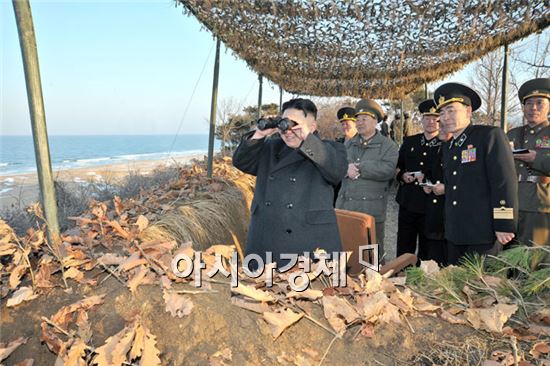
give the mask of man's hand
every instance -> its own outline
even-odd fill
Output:
[[[535,150],[529,150],[529,153],[523,154],[514,154],[514,159],[523,161],[529,163],[530,163],[534,162],[536,158],[536,154],[537,154]]]
[[[438,196],[446,194],[445,193],[445,185],[441,183],[437,183],[433,188],[433,193]]]
[[[423,189],[426,194],[431,194],[433,190],[432,187],[427,186],[423,186]]]
[[[354,180],[358,178],[360,174],[358,167],[353,163],[349,163],[351,164],[348,164],[347,177],[353,180]]]
[[[415,176],[412,174],[408,172],[405,172],[402,176],[402,180],[406,183],[411,183],[415,180]]]
[[[515,236],[514,233],[504,232],[495,232],[497,239],[498,240],[500,244],[504,245],[511,241]]]
[[[310,128],[307,123],[300,123],[290,129],[291,130],[290,132],[295,134],[300,140],[304,141],[311,132]]]

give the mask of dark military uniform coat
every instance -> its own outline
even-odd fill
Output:
[[[416,180],[412,183],[407,184],[402,181],[402,177],[405,172],[421,171],[425,174],[432,165],[441,142],[437,137],[427,140],[423,133],[405,138],[399,152],[399,157],[397,165],[398,170],[397,179],[400,184],[397,194],[396,199],[400,206],[405,208],[409,211],[419,213],[425,213],[425,202],[426,196],[422,188]]]
[[[233,163],[239,170],[257,177],[254,197],[251,206],[251,217],[245,254],[255,253],[264,258],[267,251],[273,252],[273,260],[280,265],[286,262],[280,260],[280,253],[294,253],[301,254],[305,251],[313,253],[317,247],[329,252],[342,250],[333,203],[334,188],[343,178],[347,171],[346,149],[341,143],[321,140],[317,134],[309,134],[299,149],[289,148],[280,137],[276,137],[258,140],[251,140],[252,132],[244,136],[233,157]]]
[[[526,212],[547,217],[541,222],[548,222],[548,215],[550,215],[550,184],[540,180],[543,177],[550,177],[550,125],[548,121],[532,128],[527,125],[515,128],[508,132],[508,137],[514,144],[514,148],[518,149],[523,148],[537,151],[536,160],[532,163],[527,163],[519,160],[515,160],[515,165],[519,183],[518,184],[519,208],[521,213]],[[537,228],[525,227],[525,236],[519,238],[522,243],[529,244],[529,240],[549,240],[548,232],[550,228],[546,228],[545,234],[541,233],[545,228]],[[546,239],[533,238],[532,234],[534,230],[539,230],[538,235]],[[520,236],[524,230],[521,226],[524,223],[520,223]],[[539,244],[544,244],[549,245],[549,242],[540,242]],[[528,222],[524,224],[530,226]]]
[[[527,125],[515,128],[508,132],[509,139],[514,142],[514,148],[518,149],[522,148],[534,150],[538,153],[533,163],[526,163],[519,160],[515,160],[516,171],[519,178],[519,210],[523,211],[540,212],[550,213],[550,184],[546,183],[528,182],[528,177],[545,176],[550,176],[550,124],[546,122],[538,126],[532,128]]]
[[[495,127],[476,125],[469,125],[459,137],[445,143],[442,148],[443,154],[442,158],[444,171],[445,195],[445,236],[447,240],[457,245],[468,245],[491,244],[496,240],[495,231],[506,232],[515,232],[517,221],[517,183],[512,153],[505,135],[501,129]]]

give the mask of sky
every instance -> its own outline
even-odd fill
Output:
[[[181,6],[176,8],[172,0],[148,1],[58,1],[30,0],[37,43],[48,131],[49,135],[86,135],[208,133],[208,129],[215,48],[215,41],[211,33],[203,28],[195,18],[183,15]],[[14,14],[11,0],[0,0],[0,135],[30,135],[31,131],[22,61]],[[257,104],[258,76],[222,45],[221,51],[218,102],[232,97],[235,103],[244,106]],[[279,103],[279,88],[264,79],[263,103]],[[472,65],[445,80],[469,82]],[[290,99],[291,95],[284,93],[283,100]],[[433,90],[442,81],[428,87]]]

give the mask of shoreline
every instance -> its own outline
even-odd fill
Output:
[[[128,160],[124,162],[101,165],[96,165],[85,167],[53,169],[54,180],[59,181],[76,184],[89,184],[91,183],[102,184],[113,182],[122,178],[131,173],[136,173],[140,175],[148,175],[155,170],[177,165],[185,166],[189,164],[194,160],[203,160],[207,153],[191,153],[189,154],[174,156],[167,160],[161,159],[139,160]],[[39,190],[37,172],[31,173],[19,173],[0,175],[0,209],[6,209],[12,206],[24,207],[38,200]]]

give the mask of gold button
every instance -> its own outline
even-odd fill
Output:
[[[452,203],[455,207],[457,205],[457,201],[453,201]]]
[[[433,203],[437,203],[437,199],[433,199]]]
[[[425,152],[423,152],[423,155],[426,156],[428,154]]]
[[[457,160],[457,156],[453,156],[453,160]]]
[[[536,132],[534,130],[530,130],[530,134],[534,134]]]
[[[524,143],[528,143],[530,141],[526,140],[525,139]]]
[[[457,175],[457,172],[455,171],[454,170],[452,174],[454,175]]]
[[[453,187],[453,190],[456,190],[457,188],[457,187],[455,184]]]
[[[420,165],[423,166],[425,164],[422,162],[420,162]]]
[[[506,201],[504,200],[500,200],[500,205],[505,205],[506,203]]]
[[[525,165],[522,163],[520,163],[519,166],[522,167]]]
[[[411,152],[414,151],[414,147],[411,147]]]

